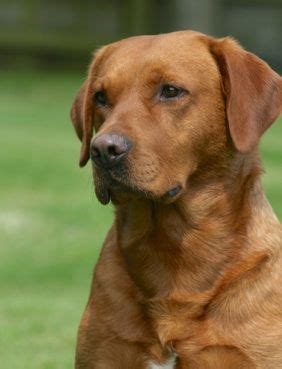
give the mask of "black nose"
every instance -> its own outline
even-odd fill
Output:
[[[96,138],[92,141],[90,150],[92,159],[97,165],[105,167],[109,167],[113,166],[121,161],[127,154],[132,145],[130,140],[126,137],[121,135],[115,134],[102,134]]]

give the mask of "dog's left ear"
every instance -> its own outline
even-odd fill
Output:
[[[217,62],[222,78],[223,91],[226,98],[226,110],[230,133],[234,144],[239,152],[246,153],[252,150],[258,143],[261,136],[264,132],[276,119],[282,111],[282,78],[276,73],[262,60],[253,54],[246,51],[235,41],[228,37],[223,39],[210,39],[210,49]]]
[[[85,166],[89,159],[89,155],[90,143],[93,132],[93,116],[92,95],[90,87],[90,83],[86,80],[81,87],[76,97],[72,106],[71,113],[71,119],[73,123],[77,135],[82,142],[79,164],[81,167]]]

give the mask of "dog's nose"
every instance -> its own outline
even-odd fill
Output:
[[[121,161],[127,154],[132,145],[130,140],[126,137],[121,135],[115,134],[102,134],[93,140],[91,144],[90,150],[92,159],[97,165],[102,166],[108,167],[113,166]]]

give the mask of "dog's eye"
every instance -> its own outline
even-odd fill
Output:
[[[94,93],[93,99],[96,104],[102,106],[106,106],[107,104],[107,97],[105,92],[103,91],[96,91],[98,92]]]
[[[183,94],[184,90],[182,89],[181,88],[166,84],[161,87],[160,94],[160,98],[161,100],[172,99],[178,97]]]

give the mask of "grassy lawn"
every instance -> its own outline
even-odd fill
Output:
[[[84,76],[73,74],[61,73],[14,72],[0,72],[0,124],[1,128],[0,143],[0,258],[1,262],[0,275],[0,349],[1,367],[15,369],[59,369],[72,368],[77,326],[87,299],[93,266],[106,231],[112,219],[112,207],[104,207],[97,202],[93,192],[90,168],[82,170],[77,167],[79,148],[79,144],[69,121],[70,104]],[[280,219],[282,219],[282,175],[281,171],[282,155],[281,141],[282,137],[282,125],[280,120],[265,136],[262,147],[263,156],[266,172],[264,183],[269,198]]]

